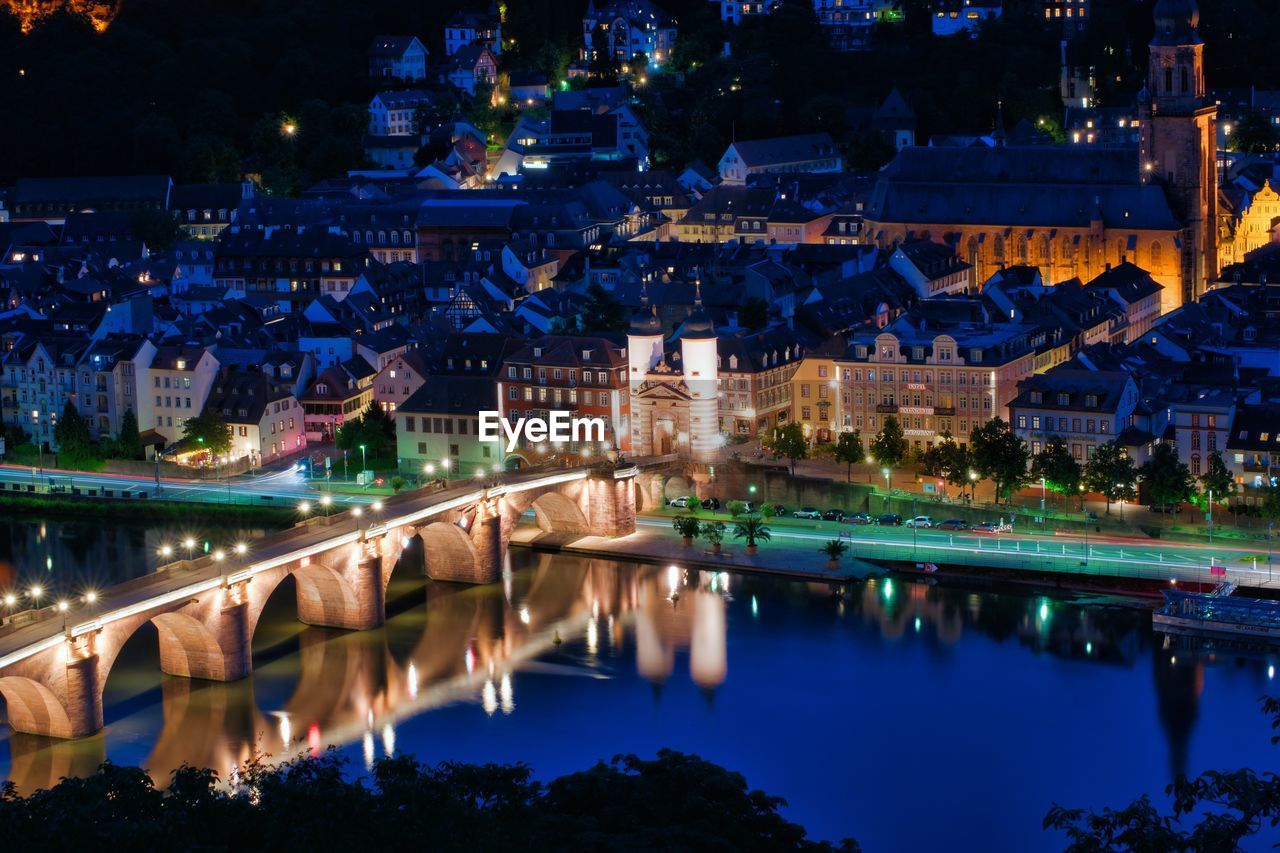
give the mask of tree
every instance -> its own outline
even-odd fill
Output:
[[[57,848],[69,850],[116,849],[124,842],[139,849],[180,848],[305,850],[390,849],[447,825],[447,850],[497,850],[519,836],[519,850],[730,850],[745,853],[854,853],[858,848],[852,839],[834,845],[809,839],[803,827],[790,822],[780,811],[785,801],[748,787],[743,776],[696,757],[663,749],[651,760],[629,755],[548,781],[535,780],[528,765],[425,763],[402,753],[377,761],[368,774],[354,774],[344,758],[333,752],[274,765],[252,762],[234,784],[225,784],[216,771],[185,766],[173,772],[167,787],[157,787],[142,769],[106,763],[86,778],[65,778],[52,788],[21,797],[11,782],[0,785],[0,821],[6,844],[22,850]]]
[[[1176,505],[1188,499],[1194,488],[1194,484],[1188,466],[1181,462],[1173,445],[1162,442],[1155,446],[1150,459],[1141,466],[1139,472],[1152,504],[1156,506]]]
[[[72,460],[81,460],[92,456],[93,445],[87,420],[69,399],[65,404],[54,431],[54,436],[59,446],[59,454],[65,457],[64,462]]]
[[[145,245],[150,252],[162,253],[168,250],[184,233],[176,215],[166,211],[150,209],[135,211],[130,217],[130,235]]]
[[[939,435],[939,439],[920,456],[921,471],[930,476],[943,478],[944,481],[950,482],[956,469],[964,469],[967,475],[968,455],[967,450],[961,448],[949,431],[944,431]]]
[[[1099,851],[1229,851],[1260,848],[1262,840],[1254,837],[1265,828],[1272,831],[1280,818],[1280,776],[1246,768],[1232,771],[1208,771],[1192,780],[1181,774],[1165,790],[1172,802],[1172,814],[1162,815],[1146,794],[1124,808],[1085,813],[1084,809],[1069,809],[1055,804],[1043,820],[1043,826],[1066,834],[1068,853],[1095,853]],[[1272,718],[1272,730],[1280,728],[1280,699],[1265,696],[1262,701],[1264,712]],[[1280,737],[1271,736],[1273,747]],[[1260,844],[1243,843],[1251,839]]]
[[[767,445],[775,459],[786,458],[789,463],[790,472],[794,477],[795,469],[795,462],[807,458],[808,448],[801,425],[795,421],[781,426],[775,426],[769,437]]]
[[[847,480],[851,482],[851,469],[853,464],[859,464],[864,461],[866,454],[859,431],[850,431],[841,432],[836,442],[834,454],[836,461],[845,463],[847,467]]]
[[[1029,457],[1026,443],[1016,435],[1008,423],[997,417],[988,421],[972,431],[970,438],[970,446],[974,467],[980,474],[993,481],[996,489],[997,503],[1002,496],[1007,500],[1029,480],[1028,465]]]
[[[1274,486],[1268,486],[1263,489],[1263,495],[1260,506],[1262,516],[1269,519],[1280,519],[1280,487]]]
[[[345,423],[339,428],[336,439],[337,446],[341,449],[353,452],[364,446],[363,457],[377,459],[394,455],[396,446],[395,423],[389,414],[375,401],[371,401],[360,417]]]
[[[117,452],[121,458],[131,460],[143,459],[144,451],[140,436],[137,418],[131,406],[125,412],[122,417],[120,429],[117,438]]]
[[[837,563],[841,557],[847,552],[849,547],[847,543],[839,539],[827,540],[818,550],[828,557],[829,562],[833,563]]]
[[[1090,491],[1102,494],[1106,500],[1106,510],[1108,515],[1112,501],[1123,499],[1131,500],[1136,494],[1133,485],[1138,473],[1137,467],[1124,448],[1114,441],[1110,441],[1098,446],[1084,466],[1083,477],[1086,488]]]
[[[1031,469],[1032,476],[1038,479],[1043,478],[1048,489],[1058,494],[1069,495],[1078,493],[1082,475],[1081,466],[1070,454],[1064,440],[1059,435],[1050,435],[1047,440],[1043,450],[1032,458]]]
[[[737,522],[734,529],[734,538],[745,540],[747,548],[755,548],[758,542],[767,542],[771,540],[771,532],[761,517],[749,516]]]
[[[205,449],[216,458],[228,453],[232,445],[232,431],[216,408],[207,407],[200,415],[188,419],[184,425],[183,438]]]
[[[1214,502],[1220,502],[1225,500],[1237,490],[1234,475],[1226,466],[1221,452],[1216,450],[1209,453],[1206,462],[1206,470],[1199,478],[1201,486],[1206,495],[1212,493]]]
[[[870,444],[870,453],[879,465],[892,469],[898,467],[906,458],[909,451],[909,444],[904,434],[902,426],[894,415],[887,415],[882,427]]]

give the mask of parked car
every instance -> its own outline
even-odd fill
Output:
[[[1173,514],[1179,512],[1182,508],[1181,503],[1173,503],[1169,504],[1151,504],[1148,509],[1152,512],[1167,514]]]
[[[822,517],[822,512],[815,507],[809,506],[801,508],[793,512],[793,517],[799,519],[807,519],[820,520]]]
[[[876,524],[883,526],[899,526],[903,524],[903,519],[901,515],[894,513],[880,515],[876,520]]]
[[[991,522],[982,522],[973,526],[969,529],[974,533],[995,534],[1004,532],[1007,528],[1001,525]]]
[[[906,520],[905,527],[912,528],[927,529],[933,527],[933,521],[931,517],[926,515],[922,515]]]
[[[675,508],[687,508],[689,504],[690,496],[686,496],[675,497],[668,502],[668,506]]]
[[[826,509],[822,514],[822,519],[828,521],[833,521],[840,522],[844,520],[845,514],[843,510],[834,508]]]
[[[703,498],[701,502],[702,508],[713,511],[717,511],[721,509],[722,505],[721,501],[715,497]]]
[[[850,523],[856,525],[869,525],[874,523],[874,518],[867,513],[863,512],[849,516],[846,520]]]
[[[948,519],[934,525],[933,529],[939,530],[960,531],[969,530],[969,524],[963,520],[959,519]]]
[[[782,504],[778,503],[773,505],[774,516],[784,516],[786,513],[786,507]]]

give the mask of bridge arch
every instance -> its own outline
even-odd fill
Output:
[[[434,579],[450,579],[468,576],[474,572],[478,557],[478,551],[470,536],[459,525],[443,522],[434,522],[418,529],[417,533],[423,544],[424,563],[427,575]]]
[[[546,492],[534,500],[529,507],[534,511],[539,526],[544,532],[590,534],[590,525],[582,510],[577,503],[559,492]]]
[[[189,615],[177,612],[159,614],[151,620],[158,631],[162,671],[170,675],[219,681],[228,680],[232,674],[229,670],[225,653],[212,631],[201,621]]]
[[[352,613],[359,611],[358,596],[348,581],[336,570],[321,564],[313,563],[294,571],[298,592],[297,603],[299,620],[307,624],[336,627],[344,626]]]
[[[50,688],[39,682],[23,676],[0,677],[0,694],[5,698],[9,722],[14,731],[63,738],[71,738],[81,733],[76,732],[66,708]]]

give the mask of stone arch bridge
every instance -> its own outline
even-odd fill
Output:
[[[252,637],[271,592],[289,575],[296,579],[298,619],[312,625],[357,630],[374,628],[384,622],[387,585],[401,553],[416,535],[422,539],[427,575],[436,580],[489,584],[500,579],[510,537],[521,517],[531,509],[541,529],[556,534],[619,536],[634,533],[639,467],[630,463],[504,476],[500,483],[408,492],[386,500],[380,512],[357,516],[350,512],[315,518],[254,542],[245,557],[180,561],[105,591],[87,612],[61,613],[51,607],[0,629],[0,687],[14,731],[66,739],[86,736],[103,728],[102,692],[108,675],[125,642],[147,621],[157,627],[162,671],[173,676],[232,682],[252,672]]]

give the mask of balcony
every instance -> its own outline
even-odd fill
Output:
[[[955,416],[957,410],[953,407],[934,407],[934,414],[940,416]]]
[[[895,414],[898,412],[899,408],[896,404],[877,404],[874,410],[878,413]]]

